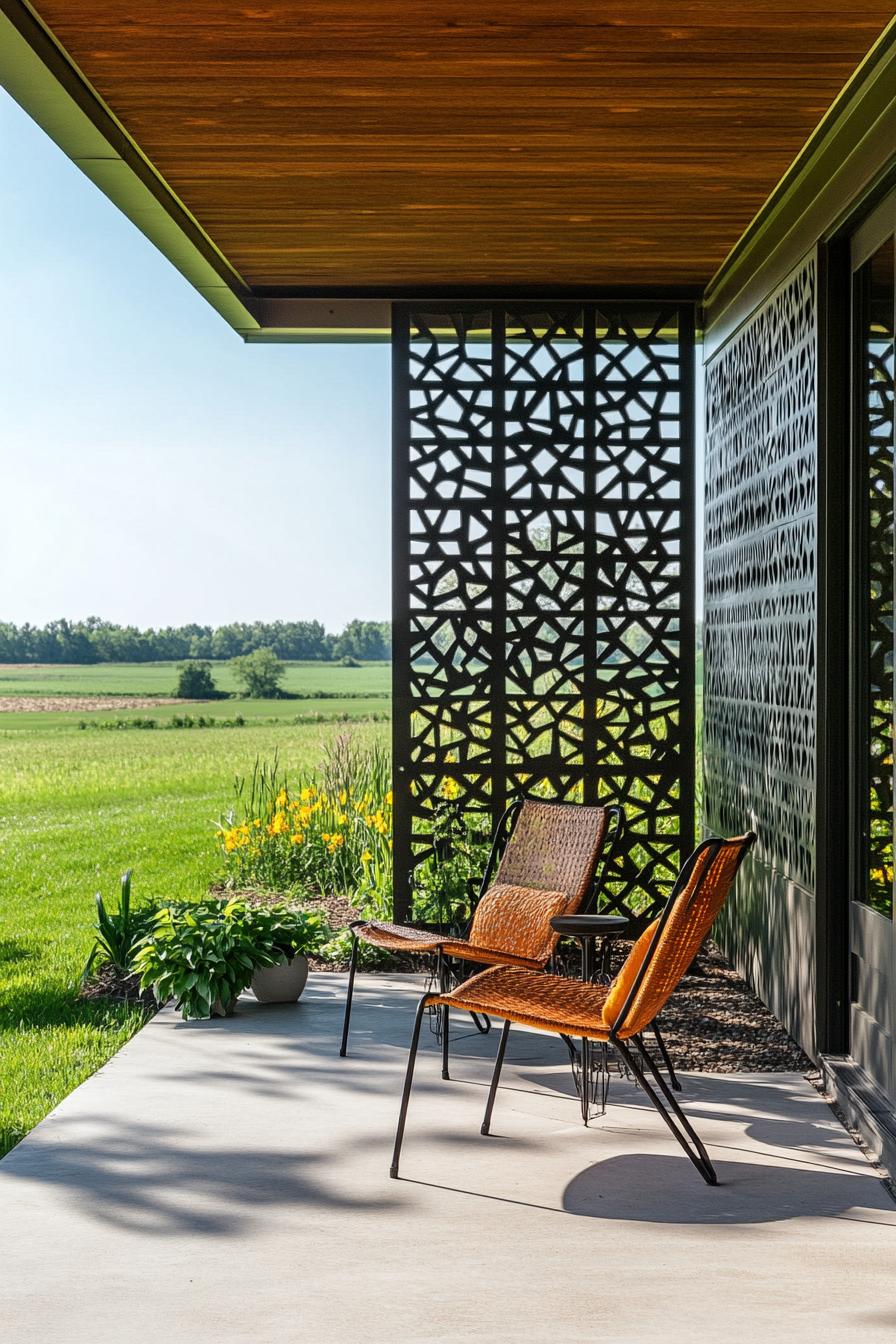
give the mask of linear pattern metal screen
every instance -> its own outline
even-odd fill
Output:
[[[815,890],[817,441],[816,276],[814,256],[798,269],[708,365],[706,377],[707,424],[705,498],[704,763],[705,821],[710,828],[727,833],[752,827],[759,837],[743,883],[763,881],[760,871],[778,873],[808,892]]]
[[[449,787],[459,807],[498,817],[509,800],[521,794],[626,804],[630,827],[609,883],[610,904],[625,904],[645,863],[672,871],[693,839],[693,314],[687,305],[589,304],[426,308],[397,305],[393,311],[395,906],[398,918],[411,912],[412,869],[431,851],[432,809]]]

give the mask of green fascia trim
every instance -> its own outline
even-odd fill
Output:
[[[18,0],[0,0],[0,82],[13,98],[92,182],[116,205],[237,332],[244,336],[259,329],[251,290],[163,180],[85,78],[36,17],[30,6]]]
[[[339,328],[276,328],[260,327],[258,330],[241,332],[246,342],[252,344],[303,343],[326,344],[366,344],[387,343],[391,342],[391,329]]]
[[[705,308],[713,309],[723,291],[733,293],[740,281],[748,279],[768,257],[776,251],[811,207],[822,188],[829,185],[851,153],[883,118],[893,120],[896,110],[896,16],[887,25],[709,283],[704,296]]]

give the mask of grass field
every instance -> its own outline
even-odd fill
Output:
[[[110,1057],[140,1024],[136,1012],[77,1001],[76,982],[92,942],[89,931],[95,890],[115,896],[121,872],[134,868],[134,897],[191,897],[204,891],[217,872],[214,824],[231,800],[234,775],[250,771],[256,755],[270,757],[276,749],[288,770],[317,764],[325,737],[348,728],[365,741],[388,739],[388,723],[289,723],[299,712],[369,716],[371,705],[388,714],[389,667],[381,664],[355,669],[293,664],[289,671],[292,688],[342,694],[343,677],[364,694],[362,699],[217,703],[202,710],[225,718],[241,712],[248,720],[243,728],[95,731],[78,729],[79,719],[130,718],[138,714],[0,713],[0,816],[4,839],[0,852],[0,1154],[14,1144],[62,1097]],[[111,667],[0,669],[0,694],[106,694],[117,691],[136,696],[171,691],[170,667],[156,665]],[[162,723],[174,710],[160,706],[157,716]]]
[[[0,696],[87,695],[172,696],[177,678],[177,663],[155,662],[142,664],[48,665],[0,665]],[[388,700],[391,687],[391,665],[387,663],[366,663],[355,669],[315,662],[288,662],[281,689],[292,695],[314,697],[325,696],[379,698]],[[224,662],[213,664],[213,676],[219,690],[232,692],[240,690],[230,665]]]

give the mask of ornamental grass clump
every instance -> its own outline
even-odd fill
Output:
[[[361,750],[347,734],[327,744],[319,772],[287,780],[276,756],[269,765],[257,760],[251,778],[237,780],[237,805],[218,826],[218,837],[225,864],[224,883],[233,890],[252,888],[350,895],[367,910],[387,915],[391,907],[392,879],[392,798],[389,755],[379,747]]]
[[[132,972],[132,961],[140,941],[152,927],[158,908],[155,904],[131,905],[131,886],[132,870],[127,870],[121,878],[119,907],[116,911],[107,907],[100,892],[95,895],[96,915],[94,927],[95,941],[81,976],[81,983],[86,982],[94,971],[100,968],[109,967],[120,976],[126,976]]]

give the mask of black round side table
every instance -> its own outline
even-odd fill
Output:
[[[572,937],[579,942],[581,950],[582,982],[589,984],[595,981],[595,942],[602,939],[600,958],[601,968],[599,976],[601,983],[609,983],[609,955],[611,942],[626,930],[630,921],[626,916],[603,914],[576,914],[551,918],[552,929],[562,936]],[[570,1057],[574,1081],[580,1098],[583,1121],[587,1126],[592,1101],[599,1103],[601,1115],[605,1111],[609,1085],[608,1049],[606,1043],[593,1042],[583,1037],[579,1049],[570,1037],[564,1036]]]
[[[582,980],[587,983],[593,982],[595,975],[595,942],[602,938],[600,975],[603,982],[607,981],[609,973],[609,954],[611,941],[622,934],[631,922],[626,916],[603,914],[556,915],[550,922],[553,929],[559,934],[576,939],[580,944],[582,959]]]

